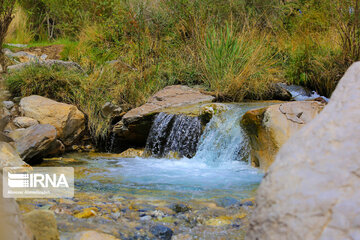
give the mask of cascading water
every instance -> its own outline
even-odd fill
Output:
[[[199,143],[198,150],[194,158],[197,161],[203,161],[214,166],[225,163],[239,160],[248,161],[249,153],[249,146],[248,139],[244,131],[240,125],[241,116],[246,112],[247,108],[240,108],[236,106],[227,106],[228,109],[222,113],[214,116],[207,125]]]
[[[195,154],[197,148],[197,144],[200,137],[201,131],[201,125],[200,121],[198,117],[191,117],[183,115],[176,115],[164,113],[159,113],[156,117],[150,131],[146,146],[146,152],[151,155],[157,157],[163,157],[171,153],[178,153],[180,156],[191,157]]]
[[[224,104],[225,110],[215,115],[210,121],[202,132],[199,118],[180,115],[161,113],[157,115],[152,126],[147,144],[148,154],[146,158],[120,158],[104,155],[91,156],[83,155],[69,156],[78,160],[75,167],[89,169],[87,177],[77,179],[76,187],[84,191],[124,194],[128,193],[151,196],[158,198],[174,198],[191,199],[196,198],[205,199],[224,195],[239,198],[249,197],[262,179],[262,174],[258,169],[251,167],[247,161],[249,153],[247,138],[240,126],[240,119],[245,112],[254,108],[265,107],[264,103],[246,103],[242,104]],[[177,159],[166,155],[173,151],[178,153],[184,157]]]

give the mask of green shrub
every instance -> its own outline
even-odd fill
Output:
[[[6,85],[13,96],[20,96],[39,95],[59,101],[67,102],[71,102],[75,99],[74,90],[75,89],[79,88],[81,83],[85,77],[85,75],[75,70],[70,70],[64,67],[56,65],[50,67],[34,64],[17,71],[8,74],[5,79]]]

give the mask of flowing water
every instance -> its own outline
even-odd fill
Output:
[[[259,171],[248,164],[249,151],[248,140],[240,125],[240,120],[243,114],[253,106],[249,105],[229,104],[226,111],[213,117],[204,130],[200,139],[201,129],[200,120],[196,117],[191,117],[161,113],[156,118],[150,133],[146,148],[154,156],[146,158],[112,158],[100,155],[94,156],[83,154],[75,154],[70,157],[81,160],[77,166],[92,169],[99,169],[106,170],[105,175],[104,171],[89,173],[86,179],[79,179],[76,184],[78,188],[84,191],[119,192],[127,193],[131,191],[135,194],[144,193],[155,190],[157,198],[169,197],[182,199],[201,198],[210,198],[225,194],[239,198],[249,197],[249,192],[257,186],[263,176]],[[193,152],[197,152],[193,158],[183,157],[179,159],[169,158],[158,158],[166,156],[170,152],[179,152],[181,156],[191,156]]]
[[[66,200],[68,204],[65,208],[63,202],[55,200],[48,208],[55,209],[61,208],[60,212],[70,211],[72,215],[83,208],[96,206],[101,212],[99,216],[86,220],[63,214],[57,215],[63,239],[67,239],[69,232],[79,231],[79,228],[96,228],[114,235],[122,239],[139,239],[137,238],[126,238],[139,230],[135,227],[140,225],[148,230],[152,225],[160,222],[172,228],[176,234],[183,234],[191,236],[185,239],[219,239],[224,237],[230,239],[240,239],[247,225],[245,215],[241,215],[245,211],[241,203],[253,197],[256,189],[262,178],[262,173],[248,164],[249,148],[247,136],[240,126],[240,119],[245,112],[253,108],[264,106],[264,103],[249,103],[245,104],[224,104],[225,110],[215,115],[203,130],[199,118],[161,113],[157,116],[151,129],[146,148],[151,157],[143,158],[120,158],[115,154],[82,153],[66,155],[58,161],[51,160],[43,162],[42,166],[48,166],[60,164],[75,167],[75,198]],[[159,217],[157,210],[179,202],[189,205],[193,211],[187,213],[169,214]],[[219,207],[223,201],[228,201],[238,203],[235,208]],[[169,157],[171,152],[179,152],[181,158],[177,159]],[[119,214],[108,209],[110,205],[122,210]],[[121,232],[114,233],[114,228],[119,228],[119,221],[123,223]],[[144,221],[140,220],[148,216],[153,220]],[[49,202],[40,204],[47,206]],[[123,232],[129,231],[127,235]]]

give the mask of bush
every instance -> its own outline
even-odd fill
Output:
[[[79,88],[85,77],[85,75],[74,70],[70,70],[64,67],[56,65],[50,67],[34,64],[24,68],[21,70],[13,72],[6,76],[5,81],[8,88],[13,96],[20,96],[39,95],[63,102],[72,103],[76,97],[74,90]]]

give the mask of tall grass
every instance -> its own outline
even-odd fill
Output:
[[[223,94],[225,98],[234,101],[240,101],[246,97],[255,98],[265,98],[271,89],[271,84],[276,81],[280,71],[277,67],[277,62],[274,57],[275,53],[271,49],[268,36],[255,30],[248,29],[244,29],[236,34],[228,24],[223,28],[218,29],[213,28],[207,32],[204,41],[204,45],[201,51],[201,68],[204,74],[204,80],[208,87],[218,95]]]
[[[33,38],[34,36],[28,24],[29,19],[28,18],[28,17],[22,8],[18,5],[16,5],[15,10],[14,17],[8,29],[7,34],[5,40],[5,42],[18,43],[26,44],[30,42]]]

